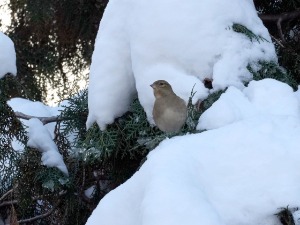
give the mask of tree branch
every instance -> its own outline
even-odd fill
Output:
[[[277,22],[280,18],[282,21],[294,19],[300,17],[300,9],[296,9],[296,10],[289,12],[287,12],[279,14],[260,14],[258,15],[263,22]]]
[[[52,122],[57,122],[62,121],[67,119],[65,118],[60,118],[59,116],[47,117],[40,117],[28,115],[25,114],[20,112],[15,112],[15,114],[17,118],[29,120],[29,119],[36,118],[40,120],[44,125]]]
[[[5,196],[7,196],[13,192],[13,189],[10,190],[1,196],[0,201],[1,201],[7,197]]]
[[[270,33],[271,38],[275,40],[277,44],[281,46],[282,48],[286,48],[285,47],[281,42],[281,41],[276,38],[272,35]]]
[[[5,201],[0,204],[0,209],[2,207],[9,206],[13,204],[17,204],[19,202],[16,200],[13,200],[9,201]]]
[[[286,40],[285,40],[281,25],[283,20],[281,19],[283,18],[279,18],[276,24],[278,29],[279,33],[281,39],[284,44],[286,43]]]
[[[296,10],[289,12],[278,14],[273,15],[269,14],[262,14],[258,15],[263,22],[274,22],[276,23],[280,38],[281,38],[282,43],[286,43],[282,29],[282,22],[286,20],[292,20],[297,18],[300,17],[300,9],[296,9]]]

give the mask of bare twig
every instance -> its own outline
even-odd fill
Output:
[[[281,41],[276,38],[272,35],[270,33],[271,38],[275,40],[277,44],[281,46],[282,48],[286,48],[285,47],[281,42]]]
[[[19,202],[16,200],[13,200],[9,201],[5,201],[0,204],[0,209],[2,207],[9,206],[13,204],[17,204]]]
[[[282,30],[282,26],[281,25],[283,20],[281,19],[283,18],[279,18],[277,22],[276,23],[279,33],[279,35],[283,43],[286,43],[286,41],[284,37],[283,31]]]
[[[19,201],[17,200],[13,200],[9,201],[5,201],[0,204],[0,208],[3,207],[8,206],[14,204],[19,204]],[[44,198],[42,197],[47,197],[47,195],[45,196],[38,196],[32,197],[32,200],[34,201],[36,200]],[[61,191],[59,194],[60,197],[65,195],[67,192],[68,191]],[[7,194],[6,192],[5,196]]]
[[[91,199],[87,197],[84,191],[85,181],[85,176],[86,178],[85,172],[86,174],[85,167],[83,167],[83,171],[82,176],[83,174],[82,184],[80,190],[80,196],[83,198],[81,199],[87,203],[91,203]]]
[[[59,116],[47,117],[40,117],[28,115],[25,114],[20,112],[15,112],[15,114],[17,118],[29,120],[29,119],[36,118],[40,120],[44,125],[52,122],[57,122],[62,121],[67,119],[65,118],[60,118]]]
[[[13,192],[13,189],[10,190],[1,196],[0,201],[1,201],[7,197],[7,196]]]
[[[10,221],[10,225],[19,225],[16,211],[14,206],[12,204],[11,208]]]
[[[35,221],[39,219],[41,219],[47,217],[52,214],[57,207],[60,203],[60,201],[58,201],[58,203],[54,206],[47,212],[43,214],[30,218],[22,220],[19,220],[18,223],[26,223]]]

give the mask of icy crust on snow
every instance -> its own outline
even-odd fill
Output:
[[[183,225],[275,225],[280,223],[274,214],[278,212],[281,207],[298,207],[300,203],[300,153],[299,148],[300,126],[300,109],[294,93],[288,85],[269,79],[259,81],[252,81],[248,87],[243,92],[235,88],[230,88],[207,112],[206,120],[211,120],[210,125],[219,116],[225,120],[219,119],[212,127],[217,128],[197,134],[183,136],[165,140],[147,156],[147,160],[140,169],[125,183],[109,193],[103,198],[88,220],[86,225]],[[225,108],[224,115],[219,113],[222,108],[214,106],[221,102]]]
[[[68,175],[68,171],[63,159],[62,155],[58,152],[58,149],[56,145],[52,139],[50,132],[48,130],[42,123],[39,119],[33,118],[28,121],[28,137],[29,139],[27,144],[30,147],[38,149],[42,154],[42,164],[49,167],[56,167],[60,170],[66,175]]]
[[[271,79],[265,79],[260,81],[251,81],[245,89],[241,91],[234,87],[229,87],[227,91],[207,110],[201,115],[197,128],[199,130],[206,130],[218,128],[237,121],[255,116],[260,113],[266,115],[272,115],[285,116],[285,115],[298,117],[299,115],[300,102],[298,98],[299,94],[299,90],[294,93],[292,88],[284,83]]]
[[[10,73],[14,75],[16,75],[17,71],[16,64],[16,55],[15,51],[14,44],[10,38],[1,32],[0,33],[0,78],[1,78],[8,73]]]
[[[194,100],[203,99],[208,95],[208,91],[202,83],[205,78],[213,79],[213,85],[215,90],[224,88],[231,85],[241,88],[243,81],[252,79],[251,75],[246,68],[248,64],[254,64],[259,60],[277,60],[274,47],[267,30],[257,15],[253,2],[249,0],[188,0],[184,1],[178,0],[111,0],[108,4],[101,22],[97,37],[91,65],[88,102],[89,108],[89,114],[87,122],[89,128],[96,121],[101,129],[105,129],[106,125],[112,123],[115,118],[126,112],[133,97],[137,91],[139,99],[147,114],[149,122],[153,124],[152,111],[154,101],[153,90],[149,85],[159,79],[165,79],[171,84],[176,94],[187,101],[194,85],[196,93]],[[251,40],[243,34],[232,31],[233,23],[241,24],[266,40]]]

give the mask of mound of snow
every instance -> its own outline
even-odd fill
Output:
[[[1,32],[0,33],[0,78],[4,76],[5,74],[10,73],[14,75],[16,75],[17,71],[16,64],[16,55],[15,51],[14,44],[10,38]]]
[[[87,128],[97,121],[101,129],[105,129],[106,125],[112,123],[115,118],[126,112],[133,97],[137,91],[139,99],[147,114],[149,122],[153,123],[152,112],[154,97],[150,84],[159,79],[167,80],[172,86],[176,94],[187,101],[194,85],[196,93],[194,100],[203,99],[208,95],[208,91],[202,83],[205,78],[213,79],[213,85],[215,90],[224,88],[231,85],[241,88],[245,80],[251,80],[252,76],[246,68],[248,64],[254,64],[260,60],[277,60],[274,47],[267,30],[257,15],[253,2],[249,0],[184,0],[111,0],[108,4],[99,28],[91,64],[89,91],[89,114],[87,122]],[[244,35],[233,31],[231,26],[235,23],[241,24],[266,40],[251,40]]]
[[[297,96],[300,90],[294,93],[292,88],[284,83],[271,79],[265,79],[260,81],[251,81],[248,86],[243,91],[239,90],[234,87],[229,87],[227,91],[206,111],[201,116],[197,128],[199,130],[213,129],[224,126],[231,123],[254,116],[260,113],[267,115],[280,115],[299,116],[299,111],[300,103]]]
[[[146,162],[129,180],[105,196],[94,211],[86,224],[91,225],[103,224],[108,225],[202,225],[271,225],[280,224],[274,214],[282,207],[295,207],[300,206],[299,192],[300,188],[300,153],[299,148],[300,126],[300,114],[299,103],[288,85],[267,78],[261,81],[253,81],[243,92],[231,87],[206,113],[206,117],[201,119],[212,128],[217,128],[197,134],[176,137],[164,141],[149,154]],[[225,108],[224,115],[219,111]]]

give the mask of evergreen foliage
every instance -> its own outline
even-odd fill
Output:
[[[224,92],[226,92],[227,88],[226,89],[217,91],[212,93],[202,102],[201,103],[200,112],[198,113],[202,114],[205,111],[212,106],[213,103],[217,101]]]
[[[83,80],[87,80],[87,75],[85,71],[90,64],[95,39],[103,12],[108,0],[61,0],[43,1],[27,0],[23,1],[15,0],[10,0],[7,6],[11,11],[12,23],[9,27],[6,33],[13,41],[16,48],[18,79],[21,84],[21,92],[13,97],[20,96],[41,101],[48,101],[50,97],[59,97],[61,100],[78,91],[78,83]],[[55,88],[57,96],[50,96],[48,91]]]
[[[275,79],[282,82],[286,83],[291,86],[294,90],[294,91],[297,90],[297,83],[293,76],[288,72],[287,72],[275,62],[260,61],[258,64],[259,69],[257,70],[255,70],[250,66],[247,67],[249,71],[253,74],[253,80],[261,80],[266,78],[270,78]]]
[[[282,82],[286,83],[291,86],[294,90],[297,90],[297,82],[294,76],[289,72],[288,72],[277,64],[276,62],[272,61],[260,61],[258,62],[247,66],[247,68],[253,76],[253,80],[260,80],[266,78],[272,78]],[[255,40],[259,42],[262,41],[267,41],[266,39],[260,36],[255,34],[250,30],[244,26],[239,24],[233,24],[232,28],[236,32],[241,33],[248,37],[251,41]],[[300,56],[299,54],[299,58],[300,60]]]
[[[87,89],[70,99],[61,113],[61,119],[56,128],[56,142],[64,159],[70,173],[68,178],[56,168],[50,168],[40,165],[41,154],[37,151],[27,147],[18,163],[21,172],[15,182],[22,185],[21,189],[17,188],[14,194],[14,198],[20,202],[16,208],[18,219],[30,218],[47,211],[51,207],[55,206],[55,212],[45,218],[37,220],[36,224],[46,224],[55,221],[64,221],[60,224],[84,224],[88,217],[99,201],[105,194],[131,177],[140,167],[144,162],[149,151],[153,149],[164,139],[179,135],[199,132],[195,130],[199,117],[213,102],[217,100],[223,91],[217,92],[211,95],[200,104],[192,105],[192,98],[195,93],[192,90],[188,106],[188,117],[187,122],[180,133],[164,133],[149,124],[143,108],[136,98],[132,103],[130,109],[125,115],[116,119],[114,123],[108,126],[105,131],[100,131],[96,124],[86,131],[85,124],[87,113]],[[95,187],[92,196],[88,198],[84,191],[90,187]],[[43,208],[44,211],[37,211],[36,208]],[[42,200],[45,205],[39,205]]]
[[[12,142],[15,138],[20,144],[25,144],[27,139],[22,125],[20,121],[16,117],[13,111],[6,101],[7,101],[10,95],[10,87],[14,86],[15,81],[12,76],[6,76],[2,79],[0,79],[0,141],[0,175],[1,173],[0,182],[0,197],[12,187],[12,183],[18,171],[16,164],[17,160],[20,158],[21,154],[12,148]]]
[[[88,164],[96,163],[106,170],[105,173],[112,177],[115,177],[116,182],[122,182],[130,177],[140,165],[140,161],[145,157],[147,153],[155,147],[160,141],[173,134],[166,135],[148,123],[146,115],[142,107],[136,98],[132,103],[130,109],[126,114],[116,120],[113,124],[109,125],[105,131],[100,131],[97,125],[92,126],[88,131],[85,131],[85,124],[87,113],[87,92],[85,91],[69,101],[69,105],[62,113],[62,117],[67,118],[74,118],[64,122],[63,129],[64,136],[70,136],[75,130],[76,134],[73,144],[71,154]],[[73,119],[77,120],[76,123]]]
[[[257,41],[258,42],[262,41],[266,41],[268,42],[265,38],[259,35],[254,34],[253,32],[246,27],[240,24],[236,24],[236,23],[232,25],[232,28],[235,32],[244,34],[245,35],[252,41],[253,41],[253,39]]]

